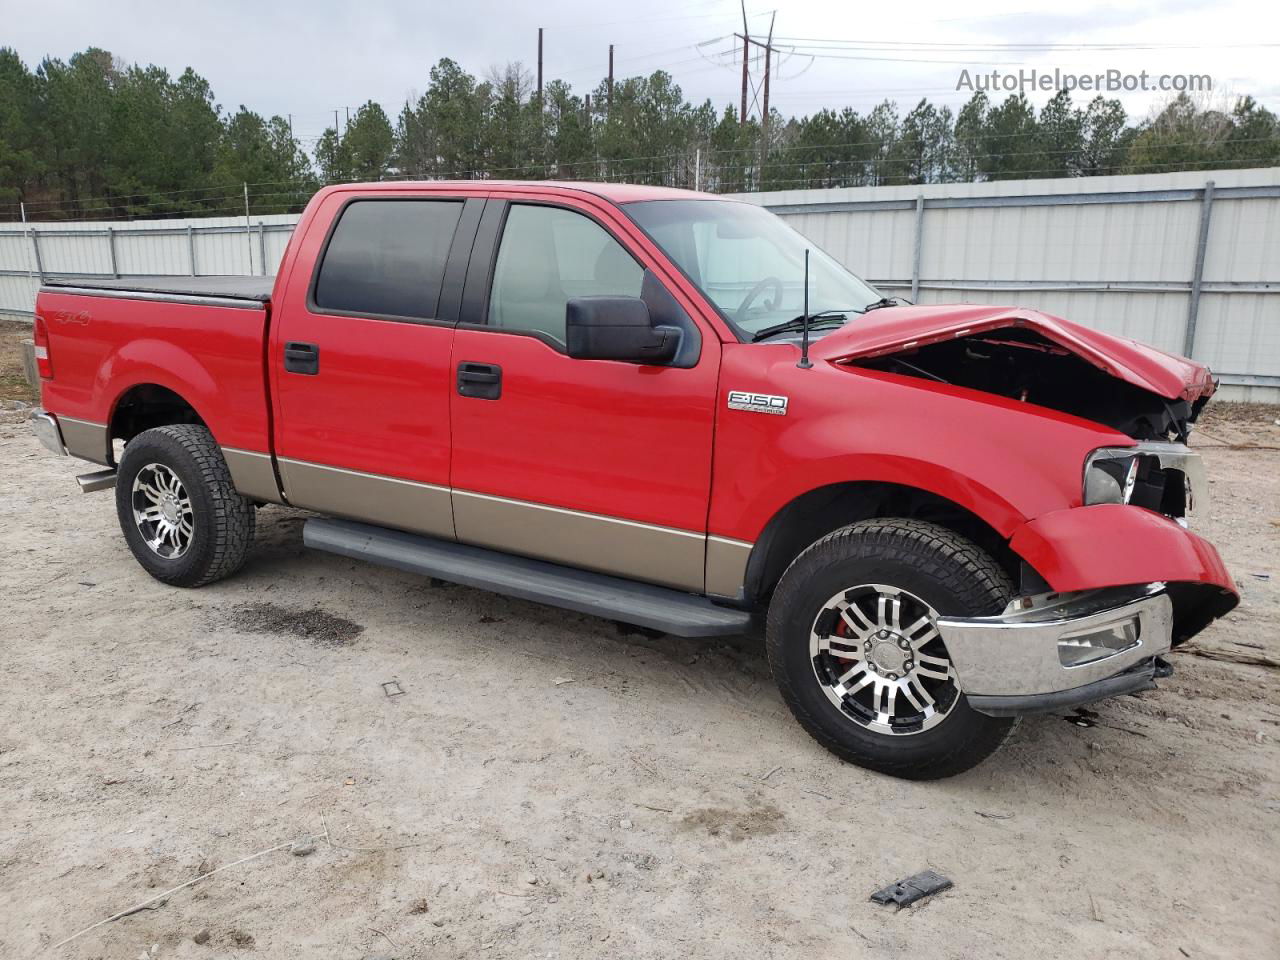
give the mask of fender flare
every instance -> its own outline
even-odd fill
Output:
[[[121,401],[133,388],[152,384],[170,390],[190,406],[215,436],[219,435],[218,425],[206,417],[206,411],[216,409],[217,383],[204,365],[191,353],[173,344],[153,339],[129,341],[110,356],[100,369],[95,392],[108,400],[106,404],[108,428],[113,423]]]

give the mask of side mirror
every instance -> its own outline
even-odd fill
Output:
[[[653,324],[648,307],[642,299],[634,297],[595,296],[569,299],[566,306],[566,335],[568,356],[578,359],[612,360],[642,364],[665,364],[673,361],[680,344],[681,332],[677,327]]]

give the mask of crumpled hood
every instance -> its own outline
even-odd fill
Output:
[[[879,309],[851,319],[848,323],[811,344],[810,357],[834,362],[878,357],[942,341],[1009,328],[1030,329],[1111,375],[1167,399],[1183,399],[1191,402],[1214,393],[1216,384],[1206,366],[1124,337],[1112,336],[1038,311],[1021,308],[957,304],[953,305],[920,305]]]

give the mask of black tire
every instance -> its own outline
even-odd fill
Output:
[[[880,733],[838,688],[835,696],[848,706],[837,706],[819,676],[825,662],[811,651],[810,633],[831,599],[864,584],[888,585],[913,595],[941,616],[975,616],[999,613],[1014,595],[1012,583],[998,564],[975,544],[937,524],[907,519],[878,519],[859,522],[830,533],[806,549],[785,572],[772,598],[767,617],[766,644],[772,673],[787,704],[806,731],[837,757],[864,767],[906,779],[921,780],[949,777],[971,768],[993,753],[1011,733],[1015,719],[987,717],[971,709],[958,686],[939,685],[948,712],[907,734],[890,725]],[[874,695],[877,710],[881,704],[878,681],[864,696]],[[839,641],[845,647],[858,647],[862,641]],[[867,669],[861,676],[865,681],[873,671]],[[855,661],[838,661],[842,667]]]
[[[167,584],[183,587],[199,587],[231,575],[243,564],[255,532],[255,511],[251,502],[236,492],[225,460],[210,431],[202,425],[182,424],[157,427],[140,433],[126,444],[117,473],[116,502],[119,520],[127,544],[140,565],[155,578]],[[135,519],[135,480],[144,469],[154,476],[156,464],[167,469],[177,476],[189,501],[192,532],[181,555],[165,557],[151,547]]]

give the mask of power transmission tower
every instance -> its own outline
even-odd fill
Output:
[[[743,56],[741,89],[740,126],[744,126],[746,122],[748,85],[749,81],[749,47],[751,42],[747,22],[747,16],[745,10],[745,0],[742,0],[743,28],[743,34],[734,34],[734,36],[743,40]]]
[[[764,46],[765,60],[763,88],[762,125],[762,140],[761,151],[763,160],[768,148],[770,120],[770,107],[769,103],[770,87],[770,66],[772,58],[772,38],[776,16],[776,10],[771,20],[767,42]]]

